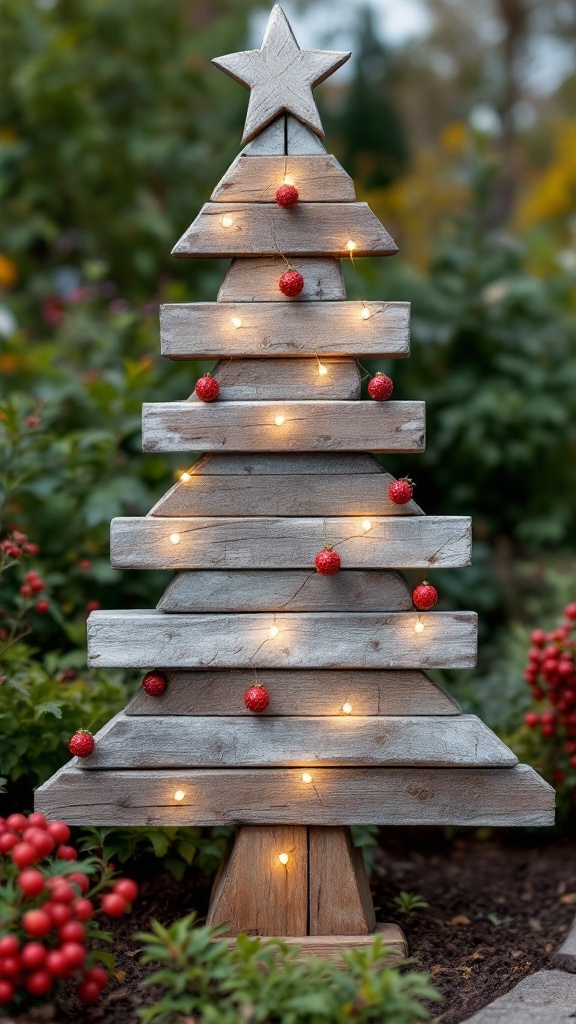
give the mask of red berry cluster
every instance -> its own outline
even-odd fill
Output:
[[[6,882],[6,895],[0,942],[0,1005],[6,1005],[17,999],[20,1007],[27,997],[48,996],[61,981],[75,980],[78,999],[87,1004],[96,1002],[109,980],[106,969],[87,963],[91,955],[87,942],[99,932],[92,919],[97,912],[91,892],[91,881],[87,874],[79,870],[70,871],[65,862],[75,861],[78,855],[74,847],[69,845],[70,829],[64,821],[48,821],[42,813],[32,813],[28,817],[18,813],[0,819],[0,878]],[[130,879],[113,880],[104,873],[93,890],[102,890],[110,881],[112,889],[100,897],[100,912],[112,918],[124,914],[138,895],[138,886]]]
[[[0,550],[9,559],[18,559],[24,554],[36,556],[39,552],[39,548],[36,544],[29,542],[27,535],[21,531],[13,528],[4,540],[0,541]]]
[[[547,700],[552,710],[528,711],[525,715],[525,724],[532,728],[539,727],[543,736],[548,739],[558,739],[562,741],[571,767],[576,769],[576,639],[573,635],[576,630],[576,602],[565,606],[563,622],[558,628],[548,633],[538,628],[531,633],[531,645],[523,677],[531,690],[534,701],[541,702]],[[556,781],[561,781],[561,774]]]

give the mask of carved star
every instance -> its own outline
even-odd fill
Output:
[[[352,54],[345,52],[300,49],[282,8],[276,3],[270,15],[260,50],[245,51],[214,58],[212,63],[251,90],[242,143],[247,143],[284,112],[290,113],[322,138],[324,133],[314,99],[312,90],[346,62]]]

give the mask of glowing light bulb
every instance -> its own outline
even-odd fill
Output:
[[[366,320],[370,318],[370,314],[369,310],[365,307],[361,311],[360,315],[361,319]]]
[[[280,414],[276,416],[274,421],[276,426],[280,426],[284,424],[285,420],[285,416]]]
[[[179,544],[180,540],[180,534],[178,533],[174,533],[169,536],[169,538],[170,542],[174,545],[175,545]]]
[[[346,247],[349,252],[354,252],[357,248],[357,244],[354,240],[350,240],[346,243]]]
[[[279,854],[278,855],[278,860],[279,860],[281,864],[285,865],[287,864],[289,860],[289,856],[287,853],[283,852]]]
[[[221,223],[224,228],[228,228],[232,226],[234,222],[233,218],[227,215],[223,215],[221,219]]]
[[[309,772],[304,772],[301,777],[303,782],[307,784],[313,783],[312,782],[312,776]]]
[[[174,796],[174,800],[178,802],[180,802],[184,799],[185,795],[184,791],[180,789],[179,789],[175,791]]]
[[[180,482],[184,483],[188,483],[191,479],[191,475],[186,471],[185,471],[181,473],[180,478]]]
[[[352,706],[349,702],[345,702],[342,707],[342,712],[347,715],[351,714],[352,710]]]
[[[372,528],[372,524],[370,520],[366,519],[362,521],[362,527],[364,531],[368,531]]]
[[[414,628],[415,633],[420,634],[424,631],[424,625],[419,619],[415,625]]]
[[[278,627],[276,625],[272,625],[269,630],[269,636],[273,638],[277,636],[279,632],[279,631]]]
[[[284,174],[283,184],[292,186],[293,184],[294,186],[294,180],[292,176],[288,174]]]
[[[235,316],[231,318],[231,322],[236,329],[239,329],[242,325],[242,321],[240,317],[236,316]]]
[[[318,374],[321,375],[327,375],[328,371],[327,367],[323,364],[319,363],[318,366]]]

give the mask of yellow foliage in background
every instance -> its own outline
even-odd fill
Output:
[[[549,166],[533,181],[519,201],[516,218],[518,227],[522,230],[528,230],[547,222],[567,219],[573,217],[576,211],[576,120],[564,120],[557,125],[554,135],[553,159]]]
[[[18,272],[16,266],[13,261],[6,256],[0,253],[0,288],[8,289],[14,286],[18,278]]]

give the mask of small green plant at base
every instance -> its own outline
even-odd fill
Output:
[[[297,950],[278,939],[263,940],[242,935],[230,947],[226,941],[217,941],[224,930],[220,927],[194,927],[196,915],[189,915],[166,929],[153,920],[151,933],[139,933],[136,937],[145,947],[141,962],[161,965],[143,984],[147,987],[160,986],[165,990],[155,1005],[138,1011],[143,1024],[180,1024],[189,1018],[202,1024],[311,1024],[343,1024],[353,1019],[361,1024],[411,1024],[430,1019],[423,1001],[441,1001],[426,975],[403,968],[382,965],[385,948],[381,938],[376,937],[371,947],[343,952],[341,963],[309,957],[299,962]]]
[[[408,915],[418,910],[428,909],[430,904],[419,894],[400,891],[393,901],[402,914]]]
[[[208,829],[194,827],[150,827],[83,829],[79,846],[84,851],[98,854],[103,860],[123,864],[152,855],[160,860],[162,869],[168,871],[176,881],[181,881],[187,868],[193,863],[197,869],[208,876],[215,874],[230,837],[233,833],[233,827],[220,826]]]

